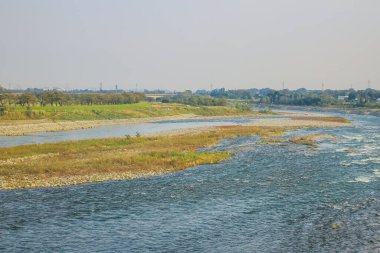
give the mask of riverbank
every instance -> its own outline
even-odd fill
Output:
[[[243,114],[248,112],[232,106],[195,106],[173,103],[141,102],[140,103],[128,104],[98,105],[74,105],[52,106],[33,106],[29,107],[23,106],[8,106],[5,111],[0,114],[0,121],[42,120],[54,122],[66,121],[115,120],[119,119],[142,118],[155,117],[170,116],[186,114],[191,114],[203,116],[231,115],[240,113]]]
[[[187,119],[201,117],[206,117],[245,116],[267,114],[258,112],[246,111],[230,106],[194,106],[172,103],[154,103],[143,102],[134,104],[100,105],[50,106],[36,106],[28,108],[19,106],[13,107],[8,110],[0,116],[0,135],[11,136],[22,135],[35,132],[52,132],[92,128],[100,126],[121,125],[130,125],[167,120],[172,120]]]

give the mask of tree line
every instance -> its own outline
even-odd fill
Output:
[[[378,100],[380,97],[380,91],[374,89],[356,90],[352,89],[346,90],[308,90],[304,88],[293,90],[284,89],[282,90],[276,90],[268,88],[260,89],[253,88],[249,89],[226,90],[225,88],[210,90],[198,90],[193,95],[191,91],[179,92],[174,96],[162,98],[158,98],[157,101],[166,103],[173,102],[197,106],[214,106],[227,105],[226,99],[243,99],[258,103],[271,104],[298,105],[310,105],[314,106],[335,105],[343,105],[367,107],[380,107]],[[53,106],[70,105],[90,105],[113,104],[127,104],[140,102],[146,99],[144,93],[129,93],[125,92],[109,93],[95,93],[95,91],[82,93],[78,93],[74,91],[69,92],[65,92],[54,90],[45,91],[40,89],[30,89],[13,93],[5,89],[0,86],[0,106],[11,105],[19,105],[23,106],[40,105],[44,106],[49,105]],[[148,97],[147,101],[154,100]],[[159,93],[158,90],[153,92]]]
[[[223,98],[215,98],[207,96],[197,95],[188,94],[184,93],[181,93],[174,96],[165,98],[161,98],[160,101],[164,103],[178,103],[190,105],[195,106],[226,106],[227,104],[227,100]]]
[[[294,92],[287,90],[282,90],[278,91],[272,90],[265,94],[265,96],[260,97],[260,103],[270,103],[274,104],[295,105],[317,106],[332,105],[339,105],[364,106],[372,106],[376,107],[378,105],[377,101],[380,97],[380,91],[372,89],[360,90],[355,90],[351,89],[346,91],[335,91],[331,90],[321,91],[309,91],[305,90],[302,92]]]
[[[199,90],[194,93],[201,95],[206,95],[217,98],[240,99],[248,99],[259,103],[274,104],[297,105],[312,105],[316,106],[331,105],[341,105],[343,104],[355,106],[379,106],[378,101],[380,97],[380,91],[374,89],[356,90],[352,89],[346,90],[333,90],[329,89],[325,90],[308,90],[304,88],[293,90],[284,89],[282,90],[276,90],[268,88],[258,89],[253,88],[251,89],[227,90],[224,88],[216,89],[210,91],[204,90]]]
[[[53,90],[31,93],[24,93],[18,94],[12,93],[8,93],[5,89],[1,88],[0,91],[0,105],[3,106],[10,105],[8,106],[15,105],[27,106],[38,105],[45,106],[49,105],[52,106],[75,105],[104,105],[109,104],[128,104],[137,103],[141,101],[145,100],[145,95],[141,93],[127,93],[101,94],[71,94],[65,93],[61,91]]]

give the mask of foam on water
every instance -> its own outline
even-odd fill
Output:
[[[364,137],[361,135],[353,135],[351,136],[345,135],[340,136],[345,140],[359,142],[364,140]]]
[[[364,183],[368,183],[372,181],[377,180],[380,176],[380,170],[376,170],[378,169],[374,170],[372,174],[371,175],[363,176],[356,177],[354,180],[350,181],[347,182],[355,182]]]

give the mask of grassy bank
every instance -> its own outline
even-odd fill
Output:
[[[141,102],[142,103],[130,104],[108,105],[90,105],[54,106],[33,106],[29,108],[20,106],[9,107],[3,115],[0,115],[0,121],[19,120],[40,120],[63,121],[92,120],[103,120],[118,119],[139,118],[165,116],[170,116],[184,114],[192,114],[204,116],[239,115],[245,115],[253,112],[239,110],[238,108],[226,106],[193,106],[171,103],[170,104]]]
[[[216,127],[209,131],[170,136],[138,137],[103,139],[89,140],[21,146],[4,148],[0,148],[0,189],[9,189],[54,186],[100,181],[126,179],[166,173],[197,165],[215,163],[228,159],[232,154],[225,152],[198,152],[197,149],[218,143],[221,139],[241,136],[258,135],[266,137],[282,134],[287,129],[280,127],[227,126],[229,127]]]

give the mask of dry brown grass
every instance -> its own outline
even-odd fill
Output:
[[[345,123],[349,123],[351,122],[347,119],[342,117],[294,117],[296,118],[292,118],[292,120],[312,121],[328,122]]]
[[[289,138],[288,140],[296,144],[306,145],[314,147],[317,147],[317,141],[321,139],[335,139],[335,136],[326,134],[310,134],[308,135],[302,135]]]
[[[282,138],[278,138],[269,137],[265,138],[261,138],[263,139],[257,144],[272,144],[281,143],[285,141],[287,139]]]

